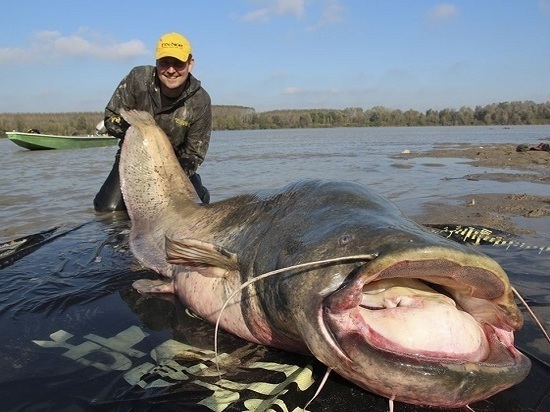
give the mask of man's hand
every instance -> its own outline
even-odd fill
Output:
[[[194,174],[197,167],[197,164],[195,156],[191,155],[184,154],[180,154],[178,157],[179,162],[182,168],[187,175],[190,176]]]
[[[116,137],[122,140],[124,137],[127,130],[130,126],[120,115],[114,115],[109,117],[104,120],[104,125],[107,130],[109,135]]]

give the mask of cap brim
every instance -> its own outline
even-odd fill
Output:
[[[172,57],[184,62],[186,62],[189,58],[190,53],[186,53],[181,51],[182,50],[167,49],[166,50],[162,50],[157,53],[156,55],[156,59],[158,60],[165,57]]]

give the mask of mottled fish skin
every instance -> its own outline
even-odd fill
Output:
[[[462,245],[436,235],[408,219],[389,201],[367,188],[350,182],[312,181],[294,183],[278,191],[241,195],[208,205],[199,204],[194,189],[179,165],[166,136],[147,112],[121,111],[131,126],[125,137],[120,160],[121,187],[132,223],[130,242],[133,253],[143,265],[160,273],[166,282],[137,281],[135,285],[142,292],[172,293],[207,321],[215,323],[226,300],[245,282],[267,272],[302,263],[352,255],[372,255],[375,259],[350,261],[285,272],[256,282],[234,296],[219,318],[224,329],[249,341],[313,355],[345,378],[366,389],[388,398],[410,403],[443,407],[458,407],[486,398],[523,380],[530,370],[530,361],[513,347],[513,332],[522,326],[522,316],[514,302],[508,276],[495,261]],[[407,341],[407,336],[423,331],[385,330],[385,319],[399,323],[399,313],[409,320],[415,315],[435,320],[438,313],[423,311],[424,306],[446,309],[453,325],[465,317],[465,328],[476,336],[458,336],[448,341],[440,327],[430,329],[432,322],[425,322],[426,334],[441,339],[443,349],[432,343],[417,340]],[[392,290],[405,290],[393,308],[363,303],[375,295],[382,302],[390,301]],[[474,341],[471,347],[446,348],[447,343]],[[373,325],[368,319],[381,315],[383,321]],[[382,287],[380,293],[374,285],[390,285]],[[401,302],[413,301],[410,307]]]

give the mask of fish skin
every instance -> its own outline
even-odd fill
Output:
[[[167,281],[163,284],[138,281],[135,285],[141,292],[172,293],[207,321],[215,324],[222,306],[243,283],[264,273],[301,263],[359,254],[377,256],[371,261],[360,260],[291,271],[260,280],[234,295],[219,319],[222,328],[249,341],[312,355],[347,379],[368,390],[391,399],[410,403],[442,407],[458,407],[486,398],[523,380],[529,372],[531,362],[513,347],[513,332],[522,326],[523,319],[514,301],[508,277],[498,263],[468,247],[437,236],[402,215],[395,205],[366,187],[354,183],[316,180],[294,183],[278,191],[263,191],[238,196],[208,205],[200,204],[191,184],[181,169],[168,140],[149,113],[122,110],[122,115],[131,126],[125,137],[120,160],[121,187],[132,223],[130,246],[135,256],[143,265],[156,271]],[[443,289],[476,318],[487,333],[489,357],[481,362],[449,358],[449,353],[438,357],[389,350],[375,337],[361,314],[360,303],[364,285],[382,279],[398,279],[402,277],[419,279]]]

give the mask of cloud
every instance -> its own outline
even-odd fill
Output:
[[[339,1],[340,0],[326,0],[325,3],[326,5],[324,11],[320,20],[315,24],[307,28],[308,31],[315,31],[323,28],[329,25],[338,23],[342,21],[342,11],[343,9]]]
[[[284,89],[283,94],[290,95],[302,95],[307,94],[309,93],[305,90],[297,87],[293,87],[291,86]]]
[[[261,8],[252,11],[244,15],[243,18],[246,21],[268,21],[272,16],[281,15],[293,15],[297,17],[301,17],[304,14],[305,0],[268,0],[263,2],[269,4],[265,7]]]
[[[133,40],[118,43],[95,37],[94,34],[81,29],[76,34],[65,36],[56,31],[43,31],[34,33],[30,43],[27,47],[16,47],[0,48],[0,64],[4,65],[16,63],[34,62],[39,61],[44,62],[71,57],[81,57],[115,61],[120,60],[125,60],[145,55],[150,54],[144,43],[138,40]]]
[[[539,0],[538,2],[540,10],[545,13],[546,13],[550,14],[550,0]]]
[[[278,71],[273,72],[270,77],[270,82],[271,80],[282,79],[288,77],[288,73],[283,70],[276,70]]]
[[[431,23],[438,23],[444,21],[450,20],[456,17],[459,13],[458,8],[454,4],[448,3],[441,3],[434,6],[430,11],[428,15],[428,21]]]
[[[310,96],[325,95],[337,95],[342,93],[342,90],[337,88],[325,89],[316,89],[318,90],[310,89],[305,89],[297,87],[289,86],[284,89],[283,92],[284,95]]]
[[[298,16],[298,17],[302,15],[304,11],[304,4],[305,0],[275,0],[275,9],[278,14],[292,14]]]
[[[246,21],[250,22],[259,21],[268,21],[271,13],[270,9],[266,8],[262,8],[264,9],[258,9],[248,13],[243,16],[243,20]]]
[[[276,16],[293,16],[297,18],[303,18],[306,13],[306,0],[264,0],[260,3],[265,7],[260,7],[245,14],[242,19],[248,22],[266,22]],[[307,3],[310,10],[313,9],[319,9],[321,16],[317,22],[309,26],[306,30],[311,31],[318,30],[332,24],[338,23],[343,20],[341,15],[343,8],[340,3],[340,0],[309,0]]]

